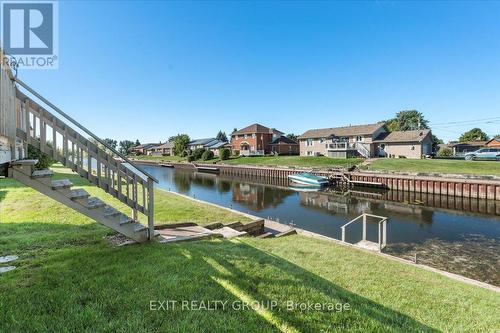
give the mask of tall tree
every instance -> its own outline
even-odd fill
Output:
[[[474,128],[462,134],[459,139],[460,142],[475,141],[482,141],[489,140],[489,138],[487,134],[479,128]]]
[[[141,144],[139,140],[137,138],[134,144],[134,146],[139,146]]]
[[[429,128],[428,122],[424,117],[422,113],[416,110],[403,110],[398,112],[394,118],[385,121],[385,124],[389,131],[405,131],[410,130],[425,129]]]
[[[217,139],[222,141],[226,141],[227,142],[228,140],[226,135],[225,132],[223,132],[220,130],[217,135],[216,138]]]
[[[437,136],[433,134],[432,137],[432,151],[436,153],[439,149],[438,145],[440,144],[444,144],[444,142],[443,140],[438,138]]]
[[[286,137],[296,142],[298,142],[298,137],[297,135],[293,133],[290,133],[286,135]]]
[[[104,141],[106,145],[114,149],[116,149],[118,142],[117,144],[117,140],[112,139],[108,138],[105,138]]]
[[[132,141],[128,140],[124,140],[119,142],[119,152],[122,154],[128,154],[130,149],[135,146],[138,146]]]
[[[174,144],[174,151],[175,155],[180,155],[185,151],[187,150],[187,146],[190,141],[190,137],[186,134],[178,134],[178,135],[171,137],[169,141],[172,141]]]

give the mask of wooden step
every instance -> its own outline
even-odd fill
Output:
[[[211,223],[203,226],[207,229],[212,230],[224,227],[224,225],[220,222],[215,222]]]
[[[34,178],[40,178],[51,177],[55,174],[54,173],[52,170],[48,169],[43,169],[45,170],[36,170],[32,173],[31,177]]]
[[[103,201],[98,198],[94,197],[89,197],[88,200],[87,205],[86,205],[88,209],[96,209],[101,208],[106,206],[106,205]]]
[[[70,195],[69,196],[71,200],[75,200],[80,199],[87,198],[90,196],[88,192],[83,189],[79,188],[80,189],[74,189],[70,191]]]
[[[292,229],[276,234],[275,237],[282,237],[291,235],[296,234],[297,234],[296,230],[295,229]]]
[[[132,218],[129,217],[124,214],[121,214],[120,218],[119,225],[123,225],[135,222]]]
[[[60,180],[54,180],[51,182],[51,186],[53,190],[66,189],[68,189],[72,187],[73,185],[73,183],[67,179],[62,179]]]
[[[17,166],[32,166],[36,165],[39,161],[36,159],[28,159],[24,160],[17,160],[13,162],[12,161],[12,165]]]
[[[260,235],[256,236],[256,238],[271,238],[275,237],[273,233],[269,232],[266,232]]]
[[[139,223],[136,223],[134,226],[134,232],[142,232],[142,231],[147,229],[147,227]]]
[[[113,218],[121,214],[121,212],[110,206],[105,206],[104,212],[104,216],[107,218]]]
[[[248,232],[241,232],[226,226],[227,227],[224,227],[212,230],[214,232],[220,234],[225,238],[229,238],[245,236],[249,235],[246,233]]]
[[[231,223],[225,224],[224,226],[232,228],[236,228],[243,225],[241,222],[233,222]]]

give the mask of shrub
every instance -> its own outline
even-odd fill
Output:
[[[213,152],[209,150],[205,150],[202,155],[202,160],[206,161],[212,159],[214,157],[214,153]]]
[[[31,145],[28,145],[28,159],[37,159],[38,163],[34,166],[36,170],[41,170],[49,168],[50,166],[56,162],[56,161],[52,159],[48,154],[43,153],[37,148]]]
[[[192,153],[192,154],[196,160],[200,159],[201,158],[203,154],[206,150],[205,148],[196,148]]]
[[[441,147],[437,153],[437,156],[440,157],[449,157],[453,156],[453,152],[451,148],[447,147]]]
[[[187,161],[190,162],[194,161],[195,159],[193,155],[187,155]]]
[[[180,155],[181,157],[185,157],[188,156],[188,152],[185,150],[183,151],[182,151]]]
[[[231,153],[229,149],[225,148],[221,148],[219,151],[219,155],[221,160],[225,160],[229,159],[230,155],[230,153]]]
[[[239,156],[240,155],[240,151],[238,150],[234,150],[233,153],[234,156]]]

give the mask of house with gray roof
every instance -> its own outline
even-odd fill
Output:
[[[411,131],[399,131],[389,132],[383,122],[371,124],[343,126],[331,128],[313,129],[307,131],[299,137],[300,151],[300,156],[327,156],[337,158],[362,157],[393,157],[420,158],[425,155],[430,155],[432,152],[432,136],[431,131],[427,129]]]
[[[422,156],[431,155],[432,151],[432,133],[430,129],[420,129],[422,130],[398,131],[381,133],[373,142],[376,146],[376,150],[377,156],[384,157],[407,158],[422,158]]]
[[[327,156],[337,158],[360,157],[372,157],[376,156],[376,149],[373,140],[381,134],[387,132],[384,123],[374,123],[376,124],[356,125],[330,128],[312,129],[299,136],[300,156]]]

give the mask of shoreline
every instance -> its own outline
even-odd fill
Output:
[[[413,193],[422,193],[443,195],[466,198],[500,201],[500,177],[492,176],[485,176],[480,178],[476,175],[440,174],[422,174],[394,173],[359,171],[346,172],[334,171],[320,170],[313,173],[321,176],[330,177],[337,176],[341,173],[351,181],[355,182],[380,184],[383,188]],[[275,167],[240,165],[236,165],[197,163],[196,166],[204,167],[217,168],[221,174],[231,176],[249,176],[286,179],[290,175],[297,173],[310,171],[310,169],[285,167]],[[139,160],[133,160],[133,163],[158,166],[163,163],[171,165],[175,168],[196,169],[193,163],[168,162]]]
[[[418,264],[408,260],[380,252],[376,252],[361,248],[349,243],[343,242],[337,239],[295,227],[293,227],[297,232],[298,235],[317,239],[332,242],[339,245],[347,246],[351,248],[356,249],[369,254],[375,255],[398,262],[430,271],[452,279],[458,281],[500,293],[500,287],[495,286],[487,283],[469,278],[461,275],[431,267],[426,265]],[[179,193],[158,188],[156,189],[167,193],[171,193],[190,200],[222,209],[256,220],[264,219],[265,226],[274,229],[278,229],[288,228],[288,226],[271,220],[246,213],[230,208],[198,199]]]

